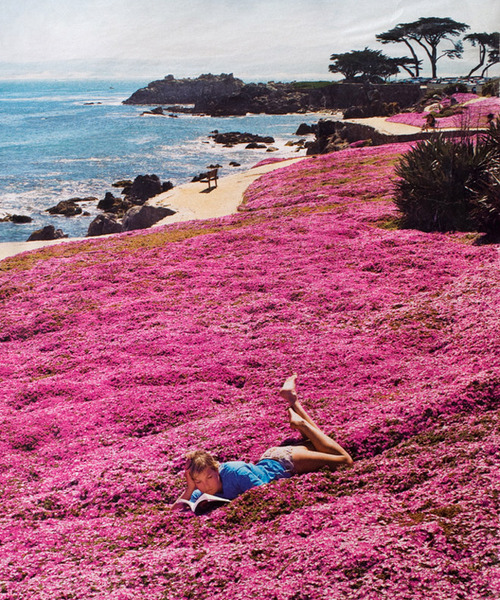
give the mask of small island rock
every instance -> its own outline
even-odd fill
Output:
[[[61,229],[57,229],[52,225],[48,225],[39,230],[35,230],[29,237],[27,241],[47,241],[64,238],[67,238],[68,236],[64,234]]]
[[[66,201],[61,201],[55,206],[46,210],[51,214],[56,214],[63,215],[67,217],[74,216],[78,215],[82,213],[82,208],[76,204],[75,200],[64,200]]]

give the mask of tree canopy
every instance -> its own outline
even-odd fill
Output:
[[[415,76],[419,75],[419,61],[412,43],[419,45],[426,53],[431,65],[433,79],[437,76],[437,62],[444,57],[452,59],[461,57],[463,53],[463,45],[461,41],[452,39],[470,28],[467,24],[457,22],[450,18],[424,17],[415,22],[399,24],[391,30],[376,36],[377,40],[383,43],[405,43],[412,55]],[[438,46],[443,42],[448,42],[452,46],[444,49],[438,56]]]
[[[328,66],[330,71],[336,73],[341,73],[349,81],[357,78],[367,81],[379,81],[399,72],[399,67],[411,60],[406,57],[398,58],[391,58],[386,56],[379,50],[373,50],[366,47],[362,50],[338,54],[332,54],[330,59],[334,62]]]
[[[404,43],[408,48],[412,57],[411,61],[410,58],[406,66],[402,65],[409,74],[413,77],[419,77],[420,73],[420,67],[422,62],[418,57],[415,50],[409,40],[407,28],[406,24],[400,24],[392,29],[384,33],[376,35],[376,39],[383,44],[394,43]],[[414,68],[411,70],[410,65]]]
[[[500,53],[499,49],[500,45],[500,32],[495,32],[490,34],[486,33],[472,33],[465,36],[464,39],[470,42],[474,46],[478,45],[479,53],[479,63],[468,73],[467,77],[469,77],[480,68],[484,67],[481,73],[482,77],[491,66],[500,62]]]

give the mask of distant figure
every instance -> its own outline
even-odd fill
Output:
[[[286,380],[280,391],[281,397],[288,402],[288,417],[291,428],[298,431],[302,434],[304,441],[298,445],[281,446],[270,448],[264,453],[256,464],[239,461],[231,461],[219,465],[213,456],[206,451],[200,450],[188,453],[185,468],[186,487],[177,502],[173,504],[173,508],[180,509],[185,507],[180,500],[188,500],[195,502],[203,493],[231,500],[250,489],[277,479],[288,478],[294,475],[317,471],[324,467],[332,470],[341,465],[351,465],[353,461],[349,454],[336,442],[319,428],[301,404],[297,396],[295,385],[296,373]]]
[[[429,113],[426,117],[425,123],[422,128],[422,131],[426,131],[430,129],[435,129],[436,127],[436,120],[435,116],[431,113]]]

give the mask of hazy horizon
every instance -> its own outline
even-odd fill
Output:
[[[374,36],[399,24],[430,16],[448,17],[471,26],[466,33],[493,32],[500,21],[500,3],[496,0],[418,0],[414,2],[391,0],[361,0],[350,4],[332,0],[188,0],[180,7],[171,0],[150,0],[146,6],[138,0],[2,0],[3,33],[0,42],[0,80],[31,79],[111,79],[151,81],[172,74],[177,78],[196,77],[203,73],[231,73],[245,81],[335,80],[340,78],[328,71],[330,54],[362,49],[366,46],[392,56],[409,55],[404,44],[379,44]],[[478,49],[465,42],[464,58],[456,60],[442,58],[438,63],[438,77],[466,75],[478,61]],[[422,50],[423,76],[430,76],[429,62]],[[403,71],[399,78],[408,77]]]

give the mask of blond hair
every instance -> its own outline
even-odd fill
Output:
[[[199,450],[190,452],[186,456],[187,461],[186,468],[192,477],[202,472],[207,468],[212,468],[218,471],[219,464],[211,454],[205,451]]]

